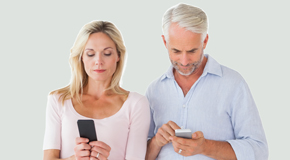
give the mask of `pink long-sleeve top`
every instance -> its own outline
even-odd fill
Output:
[[[111,147],[111,151],[108,160],[144,160],[146,152],[147,140],[150,122],[150,113],[149,104],[147,98],[135,92],[130,92],[128,97],[119,111],[112,116],[102,119],[93,119],[94,121],[98,140],[107,144]],[[48,98],[46,113],[46,124],[44,140],[43,150],[52,149],[60,149],[60,158],[66,158],[74,155],[75,140],[79,135],[77,124],[78,119],[90,119],[79,114],[73,107],[71,99],[65,101],[64,106],[58,101],[59,95],[53,94],[55,95],[49,95]]]

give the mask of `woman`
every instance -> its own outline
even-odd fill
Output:
[[[150,120],[150,111],[148,102],[146,98],[140,94],[124,90],[119,85],[125,59],[125,47],[120,32],[112,23],[103,21],[94,21],[85,25],[81,30],[71,50],[70,59],[69,58],[72,71],[72,78],[71,82],[68,86],[49,93],[46,115],[46,128],[44,142],[44,160],[50,160],[63,159],[72,160],[104,160],[108,159],[113,160],[122,160],[120,159],[134,160],[145,159],[146,146]],[[79,137],[77,122],[80,119],[93,119],[98,140],[88,143],[88,139]]]

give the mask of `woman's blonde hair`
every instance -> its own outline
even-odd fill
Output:
[[[55,93],[60,95],[59,100],[64,106],[64,101],[72,98],[76,98],[76,101],[80,104],[82,104],[81,97],[83,93],[83,88],[87,85],[88,81],[88,76],[84,69],[84,65],[81,58],[86,44],[90,35],[94,33],[100,32],[104,33],[110,37],[116,45],[117,51],[119,57],[119,61],[117,63],[116,70],[112,77],[110,85],[107,89],[112,91],[117,94],[128,94],[120,88],[120,81],[125,61],[125,55],[126,49],[121,34],[114,24],[110,22],[106,21],[92,21],[82,27],[79,33],[71,50],[69,60],[72,72],[71,81],[69,85],[65,87],[51,92],[50,94],[55,94]]]

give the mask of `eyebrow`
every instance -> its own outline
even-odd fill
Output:
[[[89,50],[93,51],[94,50],[90,48],[86,48],[85,51],[88,50]]]
[[[111,47],[106,47],[106,48],[102,50],[110,49],[114,49]]]
[[[193,52],[197,50],[198,50],[198,48],[194,48],[188,51],[186,52]]]
[[[112,47],[111,47],[107,47],[102,50],[113,49]],[[90,48],[86,48],[85,51],[87,50],[94,51],[94,49]]]
[[[198,50],[198,48],[194,48],[185,52],[193,52],[197,50]],[[179,52],[181,51],[175,48],[173,48],[171,49],[177,52]]]
[[[181,51],[175,48],[173,48],[171,49],[177,52],[179,52]]]

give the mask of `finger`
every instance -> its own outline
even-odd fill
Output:
[[[94,146],[96,146],[104,149],[110,152],[111,151],[111,147],[105,143],[101,141],[93,141],[89,143],[89,145]]]
[[[188,156],[193,155],[189,153],[190,149],[190,148],[186,146],[179,144],[176,142],[172,142],[173,146],[175,152],[179,154],[184,156]]]
[[[182,154],[186,152],[186,150],[178,145],[176,145],[176,141],[173,146],[175,152],[182,155]],[[181,148],[181,152],[180,150]],[[172,142],[172,144],[173,144],[173,143]]]
[[[82,150],[84,151],[79,151],[78,156],[81,157],[89,157],[91,153],[90,152],[89,150]]]
[[[110,151],[104,149],[96,146],[94,147],[93,147],[91,151],[91,155],[94,154],[92,155],[97,155],[97,153],[99,153],[103,155],[104,157],[108,157],[110,153]]]
[[[77,150],[90,150],[91,148],[91,146],[90,145],[85,143],[82,143],[75,146],[76,151]]]
[[[164,124],[161,126],[162,130],[163,130],[169,134],[169,135],[174,136],[175,134],[175,130],[167,123],[168,124]]]
[[[75,157],[78,157],[75,159],[79,159],[83,157],[89,157],[90,155],[90,150],[76,150],[75,148]]]
[[[190,146],[191,142],[192,144],[192,139],[188,139],[174,136],[171,136],[170,139],[172,140],[172,144],[174,142],[179,144],[182,145],[186,146]]]
[[[168,143],[170,141],[168,141],[159,133],[157,133],[156,136],[156,140],[157,142],[162,144],[162,146]]]
[[[186,151],[187,150],[189,146],[187,145],[182,144],[177,142],[178,141],[172,141],[172,144],[174,148],[178,149],[178,152],[180,148],[181,149],[184,151]]]
[[[107,159],[109,155],[105,155],[100,152],[98,152],[92,151],[91,153],[91,157],[93,157],[100,160],[107,160]]]
[[[88,143],[89,141],[89,139],[80,137],[77,137],[75,140],[75,141],[77,145],[81,143]]]
[[[75,160],[90,160],[90,157],[80,157]]]
[[[163,128],[159,128],[158,131],[164,138],[166,141],[170,141],[169,137],[171,136],[168,132],[163,130]]]
[[[181,129],[175,122],[171,121],[168,122],[168,123],[173,130],[180,129]],[[174,134],[175,136],[175,131]]]
[[[199,131],[195,132],[192,134],[192,139],[195,139],[204,138],[203,132]]]

